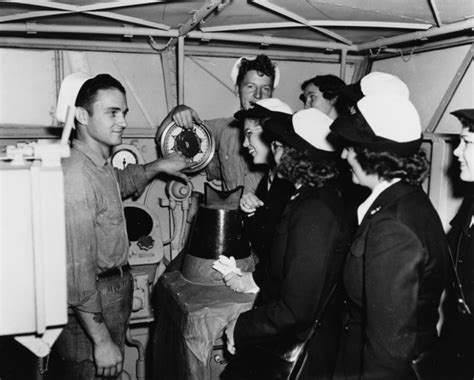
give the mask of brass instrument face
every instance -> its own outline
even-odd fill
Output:
[[[179,153],[195,164],[182,172],[191,173],[198,172],[206,166],[211,160],[214,154],[215,148],[214,140],[207,129],[203,124],[194,124],[191,129],[181,127],[172,122],[164,130],[161,137],[161,150],[164,158],[174,153]]]

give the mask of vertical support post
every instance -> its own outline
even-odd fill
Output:
[[[58,98],[61,84],[64,77],[63,56],[63,51],[59,50],[54,50],[55,75],[56,87],[56,99]]]
[[[445,230],[448,226],[447,211],[448,187],[447,182],[448,182],[445,174],[449,160],[449,150],[446,141],[441,138],[432,140],[431,160],[428,193],[430,199],[441,218]]]
[[[163,77],[165,94],[167,111],[169,112],[171,109],[177,105],[177,88],[176,57],[171,50],[167,50],[161,54],[161,58]]]
[[[340,71],[340,77],[345,83],[346,81],[345,77],[346,75],[347,54],[347,49],[341,49],[341,59],[340,66],[341,64]]]
[[[370,72],[371,66],[371,62],[368,57],[365,57],[357,63],[354,70],[352,78],[351,83],[354,83],[358,81],[363,77],[369,72]]]
[[[178,104],[183,104],[184,102],[184,36],[179,36],[178,39]]]

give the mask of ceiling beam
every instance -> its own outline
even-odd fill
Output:
[[[96,41],[92,40],[88,41],[52,38],[20,37],[4,37],[0,36],[0,47],[10,48],[35,49],[47,49],[93,51],[122,52],[146,54],[152,54],[156,55],[156,50],[152,49],[148,43],[133,41]],[[196,45],[186,44],[185,49],[186,55],[209,57],[227,57],[238,58],[242,56],[249,56],[258,54],[260,50],[256,47],[252,48],[220,47],[204,45]],[[335,53],[317,52],[307,52],[283,50],[275,50],[267,47],[264,51],[267,56],[277,60],[288,60],[306,62],[317,62],[340,63],[340,55]],[[364,57],[348,55],[347,59],[348,63],[353,64],[364,59]],[[159,49],[165,48],[168,45],[162,44]],[[165,50],[160,54],[165,55],[169,50]]]
[[[381,60],[403,55],[412,55],[431,51],[438,50],[460,46],[474,43],[474,37],[463,36],[461,37],[451,38],[427,43],[422,46],[416,47],[416,50],[412,47],[407,47],[402,49],[390,48],[385,49],[376,56],[372,56],[371,59],[373,61]]]
[[[336,20],[309,20],[308,23],[312,26],[337,27],[343,27],[348,28],[352,27],[359,28],[382,28],[399,29],[422,30],[426,30],[432,27],[432,24],[423,23],[393,22],[368,21]],[[268,23],[260,23],[238,24],[230,25],[208,26],[201,26],[200,30],[207,33],[214,32],[222,32],[247,30],[270,29],[295,28],[301,28],[306,26],[296,22],[270,22]]]
[[[435,0],[428,0],[430,5],[431,10],[437,26],[440,27],[442,24],[438,9],[436,4]]]
[[[349,45],[353,45],[352,41],[338,34],[333,32],[326,29],[315,26],[310,25],[309,21],[302,17],[282,7],[273,4],[266,0],[251,0],[251,3],[256,4],[262,7],[270,10],[278,14],[293,20],[307,27],[320,33],[330,37],[335,40],[343,43]]]
[[[187,35],[191,38],[205,41],[216,40],[249,43],[256,43],[264,46],[279,45],[294,47],[303,47],[324,49],[331,50],[337,50],[346,49],[349,51],[355,51],[357,50],[356,46],[348,46],[344,44],[336,42],[317,41],[306,39],[275,37],[264,35],[255,35],[232,33],[205,33],[198,31],[192,31]]]
[[[9,15],[1,16],[0,17],[0,23],[16,21],[26,20],[39,18],[60,15],[68,12],[63,11],[59,11],[55,10],[57,11],[37,11],[17,13]]]
[[[45,33],[57,33],[88,34],[92,35],[96,34],[126,36],[179,37],[179,30],[170,30],[166,31],[142,27],[135,27],[125,26],[121,27],[99,26],[59,25],[50,25],[31,23],[5,23],[0,25],[0,32],[22,32],[30,34]],[[345,48],[349,51],[357,51],[356,46],[349,46],[336,42],[318,41],[290,38],[286,38],[256,35],[229,33],[205,33],[198,31],[192,31],[187,34],[189,38],[207,41],[214,40],[249,43],[256,43],[264,46],[279,45],[294,47],[304,47],[331,50],[338,50]]]
[[[171,28],[170,26],[163,24],[154,22],[139,18],[110,12],[98,12],[92,11],[90,12],[86,12],[86,14],[92,15],[116,21],[122,21],[142,26],[158,29],[165,30],[170,30]]]
[[[65,3],[55,1],[35,0],[3,0],[2,3],[8,3],[15,4],[28,5],[37,7],[41,7],[59,10],[74,11],[81,8],[81,11],[91,11],[107,9],[111,9],[131,6],[153,4],[160,3],[164,3],[168,0],[120,0],[106,3],[102,2],[86,5],[73,5]]]
[[[12,1],[12,2],[21,4],[39,6],[45,8],[54,9],[51,11],[36,11],[19,13],[0,17],[0,23],[5,22],[34,19],[60,15],[81,14],[91,15],[115,21],[122,21],[142,26],[165,30],[169,30],[170,26],[130,16],[109,12],[99,11],[102,10],[113,9],[123,7],[142,5],[153,3],[163,2],[165,0],[140,0],[134,1],[130,0],[122,1],[124,0],[111,3],[102,3],[80,6],[71,5],[57,2],[51,2],[39,1],[35,2],[29,1]]]
[[[442,25],[440,28],[434,27],[428,30],[409,33],[401,35],[382,39],[357,45],[357,49],[360,51],[365,51],[371,49],[385,47],[392,45],[401,44],[407,42],[425,40],[431,37],[444,35],[474,28],[474,17],[466,20],[454,23]]]
[[[131,36],[142,36],[165,37],[178,37],[178,30],[160,30],[152,28],[127,26],[92,26],[70,25],[52,25],[32,23],[27,22],[25,23],[6,23],[0,24],[0,32],[24,32],[29,34],[44,33],[61,33],[84,34],[99,34],[108,35]]]
[[[275,37],[264,35],[259,35],[232,33],[205,33],[198,31],[192,31],[187,34],[189,38],[206,41],[215,40],[259,44],[263,46],[278,45],[293,47],[303,47],[330,50],[337,50],[346,49],[349,51],[364,51],[375,48],[383,48],[389,46],[413,41],[429,39],[431,37],[445,35],[456,32],[473,29],[474,27],[474,18],[451,24],[446,24],[438,28],[432,28],[428,30],[409,33],[399,36],[391,37],[357,45],[349,46],[337,42],[317,41],[306,39]],[[48,25],[32,23],[4,23],[0,25],[0,32],[22,32],[30,34],[41,33],[62,33],[85,34],[100,34],[109,35],[132,36],[175,37],[179,36],[179,30],[170,30],[166,31],[150,28],[125,26],[119,27],[60,25]]]

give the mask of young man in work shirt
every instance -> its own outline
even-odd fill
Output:
[[[69,316],[67,324],[55,345],[50,377],[56,379],[92,379],[96,377],[115,377],[122,372],[123,365],[125,334],[131,312],[133,282],[128,261],[128,241],[121,199],[141,192],[149,181],[161,172],[187,179],[180,171],[189,165],[182,156],[177,155],[164,159],[159,159],[144,165],[128,165],[124,171],[112,167],[109,161],[113,146],[121,144],[123,132],[127,125],[125,119],[128,110],[125,89],[117,80],[107,74],[100,74],[93,78],[89,78],[81,73],[75,73],[64,79],[58,102],[57,120],[65,121],[65,111],[68,101],[76,105],[75,116],[76,135],[72,142],[71,156],[63,161],[66,220],[68,293]]]

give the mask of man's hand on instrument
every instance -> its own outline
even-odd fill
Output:
[[[194,122],[198,124],[202,122],[198,115],[196,111],[189,107],[185,105],[179,105],[172,111],[172,120],[179,126],[187,128],[192,128]]]

